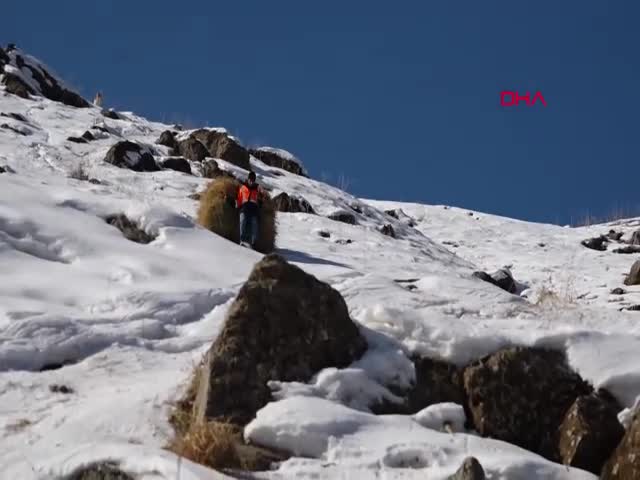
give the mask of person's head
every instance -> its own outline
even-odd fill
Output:
[[[251,171],[248,175],[247,182],[251,185],[255,183],[256,183],[256,176],[255,172]]]

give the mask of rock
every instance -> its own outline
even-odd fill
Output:
[[[353,225],[356,225],[357,221],[356,222],[356,217],[352,214],[347,212],[341,211],[343,212],[337,212],[328,216],[329,219]]]
[[[89,141],[85,139],[80,137],[76,137],[70,136],[72,137],[68,137],[67,140],[68,141],[75,143],[85,144]]]
[[[360,205],[356,204],[353,204],[349,205],[352,210],[359,214],[363,214],[363,209]]]
[[[182,156],[193,162],[200,162],[204,160],[209,154],[206,148],[201,142],[191,136],[177,143],[178,144],[177,151]]]
[[[384,213],[392,217],[392,218],[399,219],[399,216],[397,211],[395,210],[385,210]]]
[[[201,164],[201,173],[204,178],[209,178],[213,179],[221,177],[225,177],[235,179],[235,176],[231,173],[224,170],[220,169],[218,164],[215,160],[211,159],[205,159]]]
[[[330,238],[331,236],[330,232],[325,230],[319,230],[318,233],[319,236],[323,238]]]
[[[0,116],[13,119],[24,123],[28,123],[28,122],[27,118],[20,114],[16,113],[8,112],[10,113],[6,113],[2,112],[4,113],[0,113]]]
[[[49,391],[53,393],[70,394],[71,394],[75,393],[74,389],[65,385],[53,384],[49,386]]]
[[[8,172],[7,171],[6,169],[5,166],[0,165],[0,174]]]
[[[462,371],[452,364],[439,360],[428,358],[416,358],[412,359],[415,366],[416,382],[414,386],[408,393],[407,397],[408,413],[413,414],[431,405],[442,403],[455,403],[461,405],[466,405],[466,397],[464,392]]]
[[[200,141],[205,147],[211,157],[221,159],[247,170],[251,169],[249,152],[234,139],[228,135],[225,131],[213,129],[200,129],[192,132],[191,137]]]
[[[640,285],[640,260],[637,260],[632,266],[630,272],[625,279],[624,283],[629,286],[636,285]]]
[[[96,139],[96,137],[89,131],[85,131],[81,137],[82,138],[88,141],[92,141]]]
[[[448,478],[448,480],[485,480],[486,478],[484,470],[482,466],[479,462],[475,457],[467,457],[463,462],[463,463],[456,473]]]
[[[190,163],[186,159],[182,157],[168,157],[163,160],[161,164],[163,169],[170,169],[181,172],[187,174],[192,174],[191,167]]]
[[[10,58],[7,54],[4,49],[0,47],[0,73],[2,73],[5,65],[10,62]]]
[[[310,204],[303,198],[292,197],[285,192],[283,192],[273,198],[277,211],[294,213],[299,212],[304,213],[315,214],[314,210]]]
[[[635,230],[637,231],[634,231],[631,238],[629,242],[632,245],[640,245],[640,230]]]
[[[138,172],[147,171],[156,171],[160,170],[153,156],[147,148],[135,143],[128,141],[120,141],[111,147],[104,160],[106,162],[120,168],[127,168]]]
[[[348,245],[353,243],[353,240],[349,239],[338,239],[334,242],[341,245]]]
[[[300,176],[306,176],[306,172],[297,158],[290,153],[284,150],[268,147],[261,147],[254,149],[250,149],[249,153],[264,163],[270,166],[282,169]]]
[[[45,65],[34,58],[23,54],[20,50],[12,49],[9,53],[5,53],[4,58],[5,65],[11,65],[15,70],[10,73],[5,70],[2,80],[6,91],[24,98],[29,98],[30,95],[40,95],[54,101],[60,102],[74,107],[85,108],[91,105],[79,95],[63,86],[62,82],[50,73]]]
[[[621,310],[628,311],[637,312],[635,311],[640,311],[640,304],[635,304],[637,305],[631,305],[627,307],[621,309]]]
[[[559,429],[559,450],[560,458],[563,464],[589,471],[599,476],[603,466],[624,436],[625,430],[618,420],[617,415],[621,408],[612,401],[597,394],[593,394],[585,396],[578,397],[567,413]]]
[[[612,229],[606,235],[606,237],[610,240],[616,241],[620,241],[620,240],[624,234],[623,232],[616,232],[616,231]]]
[[[389,236],[392,238],[396,238],[395,232],[391,224],[385,224],[382,228],[381,226],[380,232],[384,235]]]
[[[609,240],[606,236],[599,236],[601,237],[596,237],[582,241],[581,244],[587,248],[599,251],[604,251],[607,249],[607,245]]]
[[[612,289],[610,293],[613,295],[622,295],[626,294],[626,290],[622,289],[624,288],[617,287],[617,288]]]
[[[202,194],[199,192],[195,192],[195,193],[188,195],[188,199],[189,198],[193,200],[198,201],[201,199]]]
[[[4,124],[0,124],[0,128],[8,130],[13,131],[13,132],[23,136],[28,136],[32,134],[32,130],[24,126],[20,125],[10,125],[6,123],[2,123]]]
[[[78,468],[71,474],[62,477],[58,480],[137,480],[132,476],[119,469],[118,464],[108,461],[95,463]]]
[[[269,254],[258,262],[228,311],[224,326],[205,358],[203,369],[194,407],[195,421],[222,419],[243,425],[250,421],[257,411],[272,399],[267,382],[273,380],[306,382],[321,369],[333,366],[339,368],[346,367],[363,354],[367,345],[357,326],[350,318],[345,301],[337,291],[275,254]]]
[[[566,413],[577,397],[590,394],[593,389],[570,369],[563,354],[556,351],[536,348],[512,347],[497,352],[473,363],[464,370],[464,387],[473,424],[480,435],[490,437],[509,442],[553,460],[558,459],[555,437],[556,432]]]
[[[622,440],[615,450],[603,469],[601,477],[602,480],[636,480],[640,478],[640,411],[637,411],[634,416],[628,429]]]
[[[122,214],[108,216],[105,221],[109,224],[117,228],[121,231],[124,237],[136,243],[147,244],[156,239],[138,227],[139,226]]]
[[[492,284],[510,293],[516,293],[517,289],[517,285],[509,270],[505,268],[506,269],[500,269],[491,274],[480,271],[475,272],[471,275],[484,281]]]
[[[117,120],[124,119],[124,117],[117,113],[115,110],[111,109],[103,109],[101,112],[103,116],[110,119]]]
[[[627,246],[619,248],[613,250],[613,253],[624,254],[633,254],[640,253],[640,245],[627,245]]]
[[[157,144],[166,146],[172,149],[178,149],[178,143],[175,137],[175,133],[169,130],[164,130],[158,139],[155,143]]]

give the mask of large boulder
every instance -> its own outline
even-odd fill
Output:
[[[468,401],[468,407],[476,430],[482,435],[509,442],[554,460],[558,458],[555,439],[557,430],[570,407],[579,396],[591,394],[592,388],[567,366],[565,357],[561,352],[536,348],[513,347],[501,350],[469,365],[464,372],[464,386]]]
[[[178,142],[177,151],[180,155],[194,162],[200,162],[204,160],[209,154],[206,148],[201,142],[191,136],[185,139]]]
[[[306,173],[300,161],[292,154],[284,150],[270,147],[262,147],[249,150],[250,154],[267,165],[275,167],[288,171],[297,175],[306,176]]]
[[[191,133],[190,137],[194,138],[203,144],[209,153],[209,156],[221,159],[247,170],[251,169],[249,152],[234,138],[229,136],[227,132],[221,129],[199,129]]]
[[[164,130],[158,139],[155,143],[157,144],[166,146],[172,149],[178,149],[178,143],[175,136],[175,133],[169,130]]]
[[[636,285],[640,285],[640,260],[637,260],[632,266],[630,272],[625,279],[624,283],[629,286]]]
[[[305,213],[314,214],[315,212],[312,206],[303,198],[294,197],[289,195],[285,192],[283,192],[273,198],[277,211],[294,213],[298,212]]]
[[[214,160],[209,158],[205,160],[201,163],[201,173],[202,177],[206,178],[215,179],[221,177],[226,177],[235,180],[235,176],[231,173],[224,170],[219,167],[218,163]]]
[[[466,405],[466,399],[463,384],[462,371],[452,364],[439,360],[426,357],[422,358],[417,357],[412,359],[415,367],[416,383],[409,392],[407,397],[408,413],[416,413],[428,406],[443,403],[454,403],[460,405]]]
[[[67,88],[60,79],[53,75],[45,65],[38,60],[16,49],[3,52],[2,59],[4,74],[1,81],[5,86],[6,91],[24,98],[34,95],[42,96],[54,101],[81,108],[90,107],[89,103],[78,94]]]
[[[624,436],[624,429],[618,420],[617,415],[620,409],[614,400],[600,394],[593,394],[585,396],[578,397],[567,413],[559,429],[559,452],[562,463],[594,473],[599,476],[603,466]]]
[[[327,215],[329,219],[340,222],[345,223],[352,225],[356,225],[357,223],[356,217],[354,214],[344,211],[340,211]]]
[[[602,480],[636,480],[640,478],[640,411],[637,411],[624,437],[603,469],[601,477]]]
[[[634,231],[629,242],[632,245],[640,245],[640,230],[635,230],[637,231]]]
[[[168,157],[163,159],[161,164],[163,169],[169,169],[188,174],[192,173],[190,164],[185,158],[181,157]]]
[[[253,418],[256,412],[271,400],[268,382],[272,380],[306,382],[316,373],[326,367],[346,367],[365,352],[367,345],[356,324],[351,320],[345,301],[335,289],[272,253],[258,262],[228,311],[224,326],[205,358],[194,407],[195,421],[223,419],[238,424],[246,424]]]
[[[111,147],[107,153],[104,161],[117,167],[122,168],[127,168],[137,172],[148,171],[157,171],[161,169],[157,164],[153,155],[148,148],[136,143],[128,141],[120,141]]]

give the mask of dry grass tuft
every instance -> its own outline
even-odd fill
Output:
[[[198,212],[198,223],[213,232],[235,243],[239,243],[239,212],[235,207],[235,201],[240,184],[237,180],[226,177],[219,177],[210,183],[205,191],[201,194]],[[275,205],[268,193],[263,190],[262,203],[260,214],[258,239],[256,243],[256,250],[262,253],[270,253],[275,249],[276,229],[276,210]]]
[[[201,363],[194,368],[189,385],[184,395],[176,404],[171,412],[169,419],[169,423],[173,426],[177,436],[183,436],[191,429],[193,422],[193,408],[195,401],[203,367]]]
[[[169,447],[172,452],[179,456],[215,469],[242,468],[243,464],[237,450],[236,446],[241,435],[240,427],[229,424],[217,422],[208,422],[193,425],[185,435],[177,437]]]

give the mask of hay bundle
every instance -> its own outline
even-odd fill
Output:
[[[201,196],[198,212],[198,223],[213,232],[235,243],[239,243],[239,212],[235,207],[235,201],[240,184],[237,180],[227,177],[219,177],[210,183]],[[260,211],[258,236],[255,247],[260,253],[270,253],[275,249],[276,227],[276,211],[274,203],[266,191],[262,190],[262,205]]]

